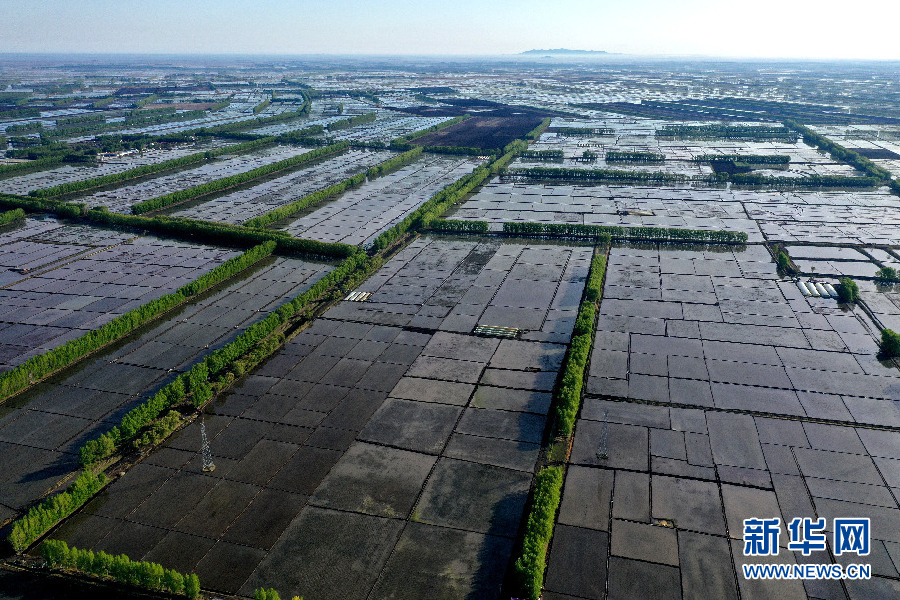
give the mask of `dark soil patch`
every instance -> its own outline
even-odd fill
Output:
[[[450,146],[484,148],[501,148],[532,130],[541,122],[542,118],[538,114],[530,113],[513,116],[474,116],[444,130],[416,139],[416,144],[427,146]]]

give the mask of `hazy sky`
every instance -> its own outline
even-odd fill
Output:
[[[768,57],[900,59],[900,47],[893,32],[900,20],[900,1],[875,0],[857,6],[834,0],[591,0],[329,0],[0,0],[0,52],[350,54],[510,54],[533,48],[575,48],[626,53]]]

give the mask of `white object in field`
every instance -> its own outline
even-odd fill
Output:
[[[839,298],[839,296],[836,290],[833,285],[829,283],[828,283],[823,284],[823,285],[828,293],[830,294],[832,298]]]
[[[345,301],[363,302],[367,301],[371,294],[370,292],[366,292],[354,291],[344,298]]]
[[[814,297],[818,297],[821,295],[820,294],[817,290],[814,283],[812,282],[806,282],[807,287],[810,292],[810,295]]]
[[[815,283],[815,285],[816,289],[820,296],[826,298],[830,297],[830,294],[829,294],[821,283]]]
[[[802,281],[798,281],[797,284],[799,289],[804,296],[810,296],[811,294],[805,283]]]

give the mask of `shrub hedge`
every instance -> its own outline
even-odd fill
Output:
[[[900,356],[900,334],[890,329],[882,329],[881,336],[880,351],[883,356],[888,357],[895,357]]]
[[[11,210],[0,213],[0,227],[7,225],[21,219],[25,218],[25,212],[20,207],[15,209]]]
[[[838,293],[840,300],[845,303],[858,301],[859,291],[857,284],[853,280],[848,277],[843,277],[839,279],[839,283],[836,289]]]
[[[247,172],[225,177],[186,189],[170,193],[135,204],[131,208],[133,214],[138,215],[229,188],[245,183],[266,175],[307,163],[323,156],[344,150],[350,145],[346,142],[339,142],[328,146],[315,149],[300,155],[258,167]],[[252,145],[258,142],[247,142]]]
[[[9,541],[17,552],[24,550],[47,531],[82,505],[99,491],[107,482],[106,476],[102,472],[99,475],[86,471],[81,473],[68,489],[45,500],[36,506],[32,507],[26,514],[15,522],[8,537]]]
[[[41,546],[39,550],[51,568],[74,570],[82,574],[102,579],[110,579],[128,585],[148,590],[183,595],[189,598],[197,598],[200,593],[200,583],[196,574],[184,575],[177,571],[166,569],[156,563],[141,561],[133,561],[126,555],[110,555],[102,551],[97,553],[91,550],[70,547],[62,540],[47,540]]]
[[[691,241],[706,243],[745,243],[748,235],[744,232],[648,227],[632,227],[526,222],[505,222],[503,226],[503,232],[512,235],[559,237],[571,237],[594,238],[608,236],[617,240]]]

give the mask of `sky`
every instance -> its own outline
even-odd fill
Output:
[[[0,0],[0,52],[103,53],[483,55],[505,55],[535,48],[565,48],[645,55],[691,55],[755,58],[808,58],[900,60],[900,47],[892,32],[900,20],[900,3],[895,0],[869,0],[863,10],[836,0],[577,0],[142,0]]]

